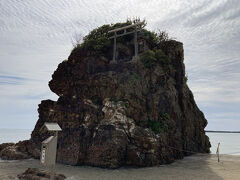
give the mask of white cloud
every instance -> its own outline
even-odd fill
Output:
[[[41,100],[47,98],[57,98],[50,90],[47,85],[50,79],[52,74],[60,62],[68,57],[71,49],[71,37],[76,32],[84,35],[92,29],[106,23],[112,23],[126,20],[127,17],[138,17],[145,18],[148,22],[147,27],[153,30],[161,29],[169,32],[170,36],[175,37],[184,43],[186,68],[188,75],[190,89],[193,90],[197,102],[209,119],[209,126],[218,128],[216,121],[219,113],[231,113],[236,111],[236,106],[240,106],[240,87],[239,83],[240,53],[240,34],[240,1],[236,0],[198,0],[194,1],[176,0],[164,0],[160,1],[156,0],[147,1],[141,0],[112,0],[114,1],[103,0],[99,1],[87,0],[80,1],[76,0],[57,0],[53,1],[43,0],[39,1],[33,0],[18,1],[16,0],[0,0],[0,92],[1,99],[0,104],[2,110],[0,110],[1,117],[0,122],[0,126],[11,127],[14,122],[21,118],[23,124],[30,124],[33,126],[37,117],[36,109]],[[230,129],[238,123],[237,119],[232,117],[233,124],[226,123],[226,127]],[[1,77],[6,76],[16,77],[16,79],[2,78]],[[7,109],[11,109],[13,114],[9,116]],[[21,103],[26,105],[21,107]]]

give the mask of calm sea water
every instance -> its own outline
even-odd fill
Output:
[[[216,153],[217,147],[219,142],[220,144],[220,154],[221,154],[240,155],[240,133],[207,133],[207,134],[210,139],[211,145],[212,145],[211,149],[211,153]]]
[[[30,137],[32,130],[26,129],[0,129],[0,144],[2,143],[11,142],[15,143],[19,141],[30,139]]]
[[[208,137],[209,136],[212,147],[211,146],[211,151],[212,153],[216,153],[217,146],[220,141],[220,153],[223,154],[240,155],[240,134],[228,133],[207,133]],[[9,142],[13,142],[15,143],[21,140],[25,140],[30,138],[30,133],[31,135],[32,130],[26,129],[0,129],[0,144],[2,143]]]

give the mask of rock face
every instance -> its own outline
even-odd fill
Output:
[[[32,157],[39,158],[41,144],[50,134],[39,131],[45,122],[57,122],[63,130],[59,133],[57,156],[57,162],[73,165],[88,165],[101,167],[114,168],[128,165],[135,166],[150,166],[169,163],[195,152],[208,153],[210,146],[209,140],[204,131],[207,123],[202,112],[198,109],[193,96],[186,83],[184,60],[183,44],[172,40],[153,45],[150,40],[145,40],[147,36],[142,34],[141,42],[144,46],[140,51],[139,56],[132,59],[133,53],[133,39],[126,42],[117,43],[118,50],[116,54],[119,63],[112,63],[110,59],[112,50],[109,45],[100,47],[109,47],[104,49],[105,54],[97,55],[88,48],[93,46],[96,50],[101,44],[97,41],[94,33],[99,31],[94,31],[91,41],[86,42],[84,48],[77,48],[73,50],[67,61],[60,63],[49,84],[50,89],[59,96],[58,101],[43,100],[38,108],[39,118],[33,131],[30,140],[20,142],[16,144],[10,143],[0,145],[0,159],[20,159]],[[103,42],[108,43],[108,39],[101,36]],[[88,44],[93,41],[100,44]]]
[[[29,168],[23,173],[18,175],[19,180],[49,180],[50,178],[50,174],[49,172],[45,172],[45,171],[34,168]],[[60,174],[55,174],[54,180],[63,180],[67,178],[64,175]]]
[[[157,48],[162,50],[168,58],[168,65],[163,62],[157,62],[151,67],[146,68],[144,62],[137,58],[133,61],[129,60],[115,64],[111,63],[109,59],[102,57],[91,56],[90,53],[82,50],[72,52],[67,61],[60,63],[49,84],[50,89],[60,97],[57,101],[47,100],[42,101],[38,108],[39,118],[31,136],[31,140],[39,149],[41,142],[50,134],[43,134],[38,131],[45,122],[58,122],[63,131],[59,133],[58,143],[57,162],[75,165],[87,165],[112,168],[115,168],[126,165],[137,166],[150,166],[172,162],[194,152],[208,153],[210,146],[209,140],[205,133],[204,129],[207,124],[206,119],[195,103],[193,95],[186,84],[183,47],[182,43],[175,41],[168,41],[163,43]]]
[[[0,158],[4,160],[13,160],[26,159],[31,157],[38,158],[39,158],[40,151],[38,147],[31,141],[29,140],[25,140],[27,141],[21,141],[15,144],[13,143],[6,143],[0,144]]]

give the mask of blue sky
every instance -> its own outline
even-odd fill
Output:
[[[32,129],[38,118],[37,108],[41,100],[48,99],[57,100],[57,96],[49,90],[48,83],[52,74],[60,62],[67,58],[72,48],[72,39],[75,34],[85,35],[92,29],[107,23],[112,23],[120,21],[124,21],[128,18],[137,17],[148,20],[147,28],[151,30],[166,30],[170,36],[184,43],[186,72],[188,76],[188,84],[194,95],[196,102],[205,115],[208,121],[207,129],[222,130],[240,130],[240,69],[240,0],[234,0],[160,0],[111,0],[40,0],[0,0],[0,124],[0,128],[11,128]]]

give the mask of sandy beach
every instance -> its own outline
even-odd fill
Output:
[[[200,179],[204,179],[219,180],[223,179],[232,180],[240,180],[240,156],[220,155],[220,161],[218,164],[216,155],[196,154],[198,155],[189,156],[183,159],[168,165],[164,165],[156,167],[140,168],[133,168],[129,167],[117,169],[104,169],[92,167],[80,166],[72,166],[57,164],[56,169],[57,173],[61,173],[67,176],[67,180],[118,180],[122,179],[127,180],[142,180],[146,179],[150,180],[163,179],[161,180],[172,179],[187,180]],[[39,160],[29,159],[30,160],[8,161],[0,161],[0,179],[3,180],[18,179],[17,174],[24,172],[28,167],[44,169],[39,165]]]

